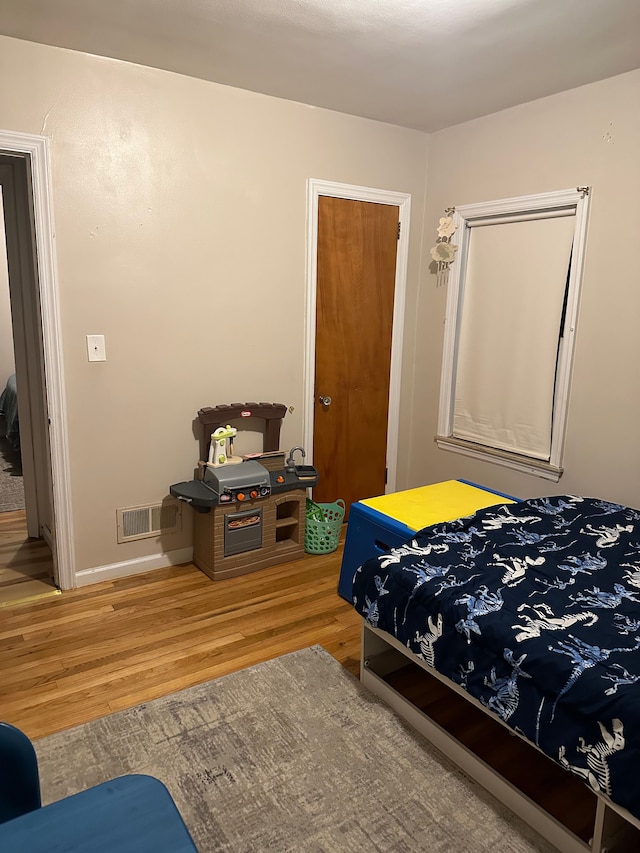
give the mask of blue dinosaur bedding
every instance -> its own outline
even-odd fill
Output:
[[[601,500],[566,495],[535,499],[483,509],[471,516],[425,528],[404,545],[364,563],[354,574],[353,605],[369,624],[392,635],[427,664],[449,678],[565,768],[640,819],[640,539],[640,511]]]

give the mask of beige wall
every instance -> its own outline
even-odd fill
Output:
[[[71,490],[78,570],[107,565],[189,545],[191,533],[117,546],[115,508],[162,500],[170,484],[190,478],[198,453],[191,422],[201,406],[248,400],[280,401],[296,408],[284,421],[282,447],[302,443],[306,212],[306,182],[309,177],[411,193],[413,200],[407,303],[409,316],[415,315],[421,256],[422,213],[428,140],[424,134],[155,70],[5,38],[0,38],[0,128],[44,135],[50,139],[71,464]],[[107,363],[87,363],[85,335],[105,334]],[[407,441],[403,433],[399,469],[401,479],[408,470]],[[413,323],[406,333],[406,350],[413,354]]]
[[[446,207],[587,185],[592,187],[590,220],[565,451],[565,474],[557,484],[436,449],[432,439],[436,431],[446,288],[436,289],[434,277],[423,264],[420,284],[413,392],[406,397],[413,405],[403,413],[411,429],[409,486],[460,476],[522,497],[556,493],[581,493],[640,506],[640,254],[640,70],[521,106],[431,135],[426,222],[426,248],[435,240],[437,222]]]
[[[191,421],[200,406],[240,400],[272,400],[296,407],[283,426],[283,448],[302,440],[306,211],[306,182],[309,177],[411,193],[413,197],[403,372],[398,488],[460,476],[521,496],[578,491],[640,506],[638,419],[640,414],[639,233],[640,70],[442,131],[431,136],[155,70],[14,40],[0,38],[0,128],[46,135],[51,144],[66,391],[68,406],[73,517],[78,570],[122,562],[190,545],[190,534],[117,546],[115,508],[162,500],[170,484],[190,477],[198,452]],[[437,220],[447,206],[586,185],[594,187],[565,456],[566,472],[559,485],[436,449],[432,439],[436,428],[446,288],[437,289],[427,266]],[[105,334],[108,362],[87,362],[85,334]]]

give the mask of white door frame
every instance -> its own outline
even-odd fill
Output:
[[[72,522],[66,402],[63,379],[64,375],[61,342],[61,330],[55,244],[55,233],[52,205],[52,189],[48,139],[41,136],[0,130],[0,152],[28,156],[30,165],[36,248],[38,298],[41,306],[46,402],[50,441],[53,494],[54,556],[55,581],[62,590],[76,587],[75,556]]]
[[[312,458],[313,452],[313,435],[314,425],[317,267],[318,213],[319,197],[324,196],[399,206],[400,231],[397,252],[392,334],[387,442],[387,477],[386,492],[393,492],[396,488],[397,463],[399,436],[399,414],[403,339],[409,240],[411,194],[312,179],[307,181],[307,267],[305,341],[303,431],[305,448]]]

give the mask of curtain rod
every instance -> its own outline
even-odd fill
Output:
[[[518,222],[532,221],[542,219],[556,218],[576,215],[576,210],[574,206],[569,208],[549,209],[540,211],[516,213],[512,215],[507,215],[492,217],[485,217],[465,221],[466,226],[471,228],[492,225],[506,224]]]

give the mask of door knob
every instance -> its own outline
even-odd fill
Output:
[[[326,407],[330,406],[332,402],[332,398],[329,396],[324,396],[320,395],[319,400],[322,405]]]

